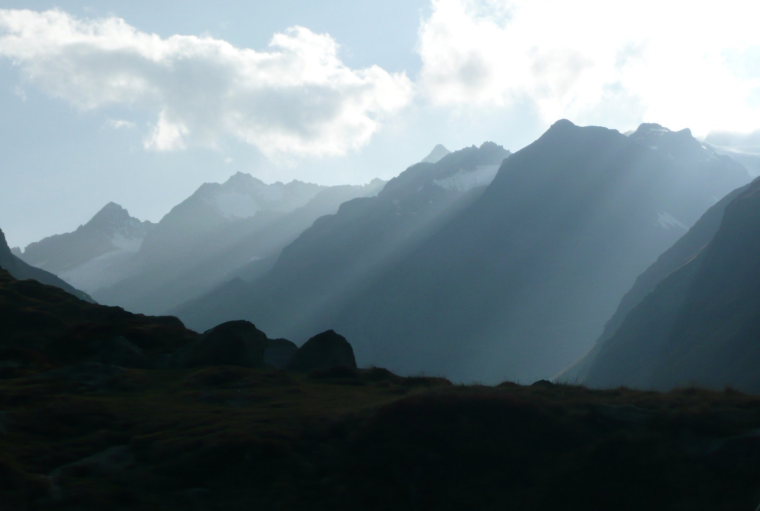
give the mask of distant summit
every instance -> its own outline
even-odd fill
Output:
[[[109,226],[120,226],[129,222],[131,218],[128,211],[120,205],[114,202],[110,202],[97,212],[93,217],[88,224],[99,225],[104,227]]]
[[[28,263],[63,276],[78,287],[88,288],[88,277],[80,271],[82,266],[96,259],[117,253],[136,252],[140,247],[145,237],[153,227],[152,223],[131,217],[126,209],[113,202],[109,202],[92,217],[89,221],[72,232],[51,236],[27,246],[21,257]]]
[[[436,163],[451,152],[447,148],[440,144],[437,144],[432,150],[421,162],[432,163]]]
[[[110,271],[101,271],[98,278],[107,282],[92,293],[99,301],[124,307],[132,311],[148,313],[163,313],[196,296],[239,276],[247,277],[268,266],[281,249],[323,215],[335,213],[343,202],[360,197],[375,195],[385,185],[380,179],[363,186],[328,186],[298,181],[267,183],[247,173],[237,172],[221,183],[203,183],[193,194],[170,210],[146,235],[138,251],[124,265],[117,281],[109,280]]]

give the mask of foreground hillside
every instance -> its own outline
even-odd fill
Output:
[[[756,461],[760,455],[760,440],[756,429],[760,416],[760,399],[732,392],[676,391],[664,394],[620,390],[592,391],[578,387],[537,384],[532,386],[458,387],[436,379],[400,378],[382,370],[317,372],[310,375],[226,366],[189,370],[142,370],[102,366],[97,369],[31,375],[0,380],[0,496],[5,509],[95,510],[375,509],[506,509],[527,510],[754,509],[758,496]]]
[[[19,281],[0,270],[0,508],[4,510],[73,510],[412,509],[622,510],[659,509],[753,509],[758,497],[756,461],[760,455],[760,399],[732,391],[711,392],[689,389],[662,394],[626,390],[596,391],[542,382],[533,385],[455,386],[439,378],[402,378],[382,369],[355,369],[351,347],[335,332],[323,332],[299,348],[282,339],[269,339],[248,322],[229,322],[201,335],[185,329],[178,320],[137,315],[79,300],[59,289],[30,281]]]

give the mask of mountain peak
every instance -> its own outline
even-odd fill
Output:
[[[643,123],[629,136],[634,137],[651,136],[659,136],[667,133],[671,133],[671,130],[657,123]]]
[[[560,119],[553,123],[548,130],[549,131],[563,130],[578,127],[574,123],[567,119]]]
[[[436,163],[451,152],[441,144],[437,144],[428,155],[420,161],[430,163]]]
[[[265,183],[259,179],[255,177],[250,174],[239,171],[234,174],[228,178],[228,180],[223,184],[226,186],[240,186],[261,185],[265,185]]]
[[[114,202],[109,202],[94,215],[88,224],[110,224],[122,222],[130,219],[131,218],[127,210],[120,205]]]
[[[686,151],[694,157],[703,158],[707,158],[712,157],[713,151],[706,151],[702,144],[692,136],[690,129],[686,128],[678,131],[674,131],[655,123],[642,123],[633,133],[629,135],[630,139],[635,140],[653,149],[663,149],[669,152],[678,151]]]

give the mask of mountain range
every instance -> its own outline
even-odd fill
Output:
[[[720,225],[725,208],[742,193],[750,177],[746,168],[713,146],[696,140],[688,130],[674,132],[656,124],[644,124],[626,135],[601,127],[580,127],[562,119],[531,145],[514,154],[491,142],[452,152],[441,146],[387,183],[377,180],[364,186],[324,186],[300,182],[267,184],[240,172],[224,183],[206,183],[155,224],[138,220],[112,202],[77,230],[29,245],[21,254],[26,261],[59,274],[103,303],[121,306],[135,312],[176,315],[200,332],[227,321],[248,319],[276,336],[303,341],[315,332],[335,328],[351,338],[360,364],[384,366],[402,374],[440,374],[458,381],[532,381],[562,373],[561,378],[607,386],[595,361],[651,292],[710,241]],[[7,249],[5,259],[22,262]]]
[[[511,156],[493,144],[456,151],[433,163],[416,164],[389,182],[377,197],[347,202],[335,215],[322,218],[284,249],[270,270],[252,283],[237,279],[174,311],[195,329],[229,319],[247,317],[277,335],[298,339],[325,327],[335,327],[352,338],[359,360],[406,374],[423,372],[465,381],[535,380],[556,374],[586,353],[634,279],[676,240],[718,199],[750,179],[745,167],[696,140],[687,129],[676,133],[654,124],[644,124],[628,136],[600,127],[578,127],[565,120],[555,123],[540,139]]]
[[[266,184],[248,174],[237,173],[224,183],[206,183],[192,195],[174,208],[157,223],[142,222],[130,216],[124,208],[112,203],[107,205],[88,222],[73,232],[50,237],[28,246],[20,256],[27,261],[49,271],[54,271],[88,292],[100,303],[122,306],[136,312],[160,314],[238,275],[258,274],[280,250],[319,217],[335,211],[342,202],[357,197],[376,193],[382,186],[382,181],[376,180],[364,186],[324,186],[300,182]]]

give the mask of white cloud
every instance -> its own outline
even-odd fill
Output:
[[[136,124],[134,122],[122,119],[109,119],[106,124],[111,128],[116,130],[123,129],[131,129],[136,127]]]
[[[176,35],[166,38],[136,30],[120,18],[77,19],[60,10],[38,11],[0,9],[0,55],[10,59],[21,69],[26,80],[48,93],[87,111],[120,104],[140,108],[156,116],[155,125],[145,138],[145,147],[156,150],[174,150],[195,145],[216,146],[227,137],[241,139],[270,156],[342,154],[366,144],[379,127],[383,118],[405,107],[412,95],[412,86],[405,74],[391,74],[376,65],[365,69],[351,69],[339,59],[337,43],[327,34],[316,34],[304,27],[294,27],[273,36],[267,51],[238,48],[222,40],[206,37]]]
[[[528,99],[547,122],[564,116],[580,121],[632,123],[649,120],[704,133],[712,129],[752,130],[760,125],[760,31],[757,27],[760,11],[759,3],[742,0],[707,1],[643,0],[636,2],[597,0],[432,0],[432,12],[420,27],[419,52],[422,59],[421,88],[433,104],[461,108],[511,106]]]

